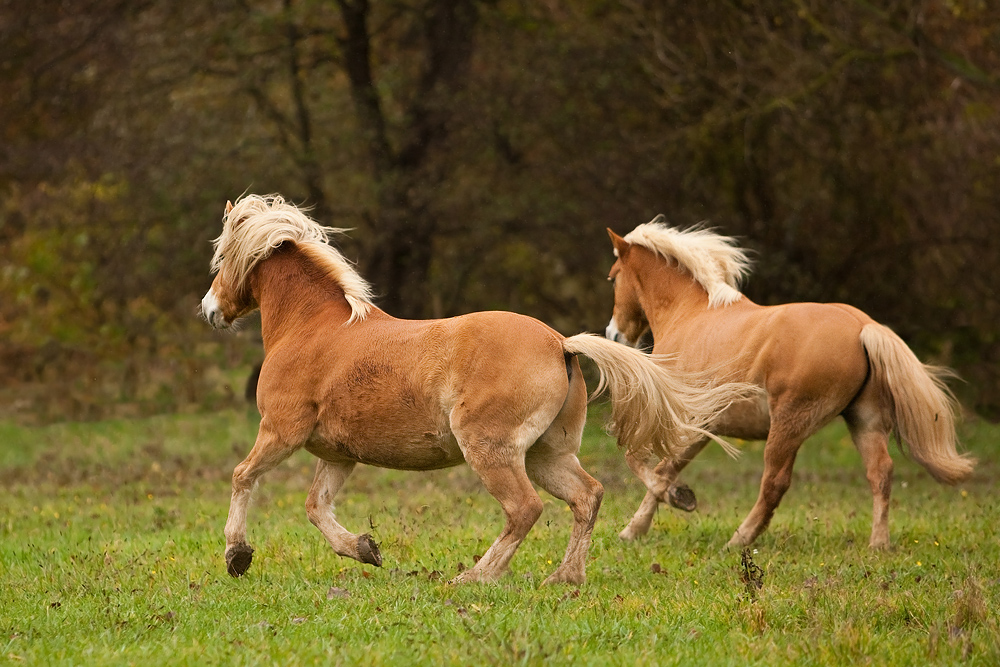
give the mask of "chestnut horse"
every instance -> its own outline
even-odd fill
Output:
[[[887,446],[891,433],[937,481],[952,485],[970,476],[976,461],[956,451],[955,401],[943,382],[948,370],[922,364],[898,336],[858,309],[844,304],[793,303],[762,308],[741,294],[737,287],[750,268],[746,253],[735,245],[735,240],[700,228],[682,231],[666,226],[660,216],[622,238],[609,229],[616,257],[608,278],[614,281],[614,311],[605,335],[613,340],[635,344],[645,332],[652,332],[655,353],[671,353],[670,368],[709,375],[721,380],[750,382],[758,388],[758,397],[734,403],[709,429],[715,434],[748,439],[765,439],[764,468],[757,501],[729,542],[729,546],[748,546],[765,530],[790,482],[796,454],[803,441],[837,416],[843,416],[864,462],[873,498],[872,549],[889,545],[888,515],[893,465]],[[676,483],[677,475],[703,448],[707,440],[698,437],[672,459],[660,462],[640,452],[627,454],[629,465],[649,490],[636,513],[619,537],[630,540],[647,532],[656,509]]]
[[[302,447],[319,459],[305,510],[337,554],[379,567],[383,559],[372,536],[352,534],[334,519],[333,499],[357,463],[407,470],[431,470],[467,462],[501,505],[507,521],[501,534],[473,568],[460,574],[455,581],[485,581],[499,578],[543,508],[532,482],[569,504],[574,522],[565,558],[546,582],[583,582],[591,534],[603,494],[603,486],[580,467],[577,457],[586,415],[586,386],[575,354],[583,354],[594,360],[611,391],[613,423],[626,447],[648,440],[661,456],[709,421],[742,390],[738,385],[706,390],[684,384],[641,353],[588,333],[565,338],[536,319],[505,312],[476,313],[443,320],[409,321],[393,318],[372,305],[370,286],[328,241],[331,232],[279,197],[250,195],[226,207],[222,234],[216,240],[212,268],[217,274],[201,305],[204,316],[213,327],[224,328],[259,307],[265,355],[256,396],[262,419],[254,447],[233,472],[231,505],[225,529],[227,570],[240,577],[251,564],[253,550],[247,541],[246,521],[251,492],[259,478]]]

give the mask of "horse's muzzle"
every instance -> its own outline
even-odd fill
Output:
[[[229,324],[223,315],[217,299],[211,289],[210,289],[203,298],[201,303],[202,311],[202,315],[211,326],[216,329],[227,328]]]
[[[609,340],[631,346],[631,342],[619,331],[615,322],[614,318],[612,318],[606,328],[605,337]]]

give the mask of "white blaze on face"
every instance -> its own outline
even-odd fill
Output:
[[[202,310],[204,318],[215,328],[225,328],[229,325],[225,320],[222,313],[217,299],[212,290],[210,288],[202,300]]]

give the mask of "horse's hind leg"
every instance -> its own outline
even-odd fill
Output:
[[[630,454],[626,454],[626,461],[632,471],[646,486],[647,492],[640,505],[627,526],[618,536],[623,540],[630,541],[646,534],[649,530],[659,502],[670,500],[669,495],[674,488],[677,477],[683,468],[704,449],[708,439],[703,439],[688,446],[673,459],[665,459],[654,467],[648,459]],[[694,508],[680,507],[689,511]]]
[[[320,530],[337,554],[372,565],[382,566],[382,559],[379,550],[371,535],[365,534],[358,536],[348,531],[336,521],[334,514],[334,498],[355,466],[355,462],[346,462],[334,463],[319,459],[314,479],[306,501],[306,511],[311,522]]]
[[[585,568],[591,537],[603,496],[603,485],[583,470],[576,455],[579,445],[579,437],[575,441],[557,422],[526,455],[527,473],[532,480],[552,495],[563,500],[569,505],[574,517],[574,523],[570,539],[562,562],[554,573],[545,580],[544,584],[559,583],[583,584],[585,577]],[[559,438],[555,443],[548,435],[553,433],[558,433],[551,438]]]
[[[529,479],[526,468],[527,453],[556,422],[560,431],[565,428],[564,437],[571,439],[574,453],[578,449],[586,410],[586,387],[576,361],[570,357],[556,366],[535,368],[530,380],[517,381],[517,385],[469,392],[453,409],[450,416],[451,428],[466,461],[481,479],[488,492],[500,503],[506,518],[502,532],[473,568],[460,574],[452,582],[492,581],[504,574],[514,553],[542,512],[542,502]],[[570,374],[568,394],[553,393],[553,387],[568,370]]]
[[[262,421],[255,444],[246,458],[234,469],[232,481],[232,495],[228,517],[225,528],[226,548],[225,555],[228,573],[235,578],[245,573],[252,561],[253,549],[247,541],[246,530],[246,521],[248,508],[252,493],[260,477],[286,459],[299,448],[300,444],[289,445]]]
[[[873,498],[873,518],[869,547],[874,548],[885,548],[889,546],[888,514],[894,465],[888,451],[889,428],[886,424],[879,409],[866,399],[867,392],[863,392],[856,403],[851,406],[844,414],[854,442],[864,462]]]
[[[503,531],[472,569],[466,570],[453,579],[452,584],[476,581],[494,581],[504,574],[516,550],[542,512],[542,503],[525,472],[523,461],[515,460],[497,461],[497,451],[483,451],[466,453],[466,460],[478,475],[489,493],[500,503],[506,518]]]

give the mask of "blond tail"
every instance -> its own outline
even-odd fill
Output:
[[[946,369],[921,363],[905,343],[894,333],[883,325],[872,323],[863,327],[859,338],[870,359],[871,378],[885,398],[901,448],[906,447],[913,459],[922,465],[939,482],[953,484],[965,480],[972,472],[977,460],[967,454],[958,454],[955,421],[957,402],[943,380],[952,374]]]
[[[612,409],[612,429],[621,446],[631,453],[650,451],[660,457],[667,456],[694,439],[709,437],[719,443],[732,455],[738,452],[733,446],[706,431],[711,422],[732,403],[758,391],[752,385],[736,383],[714,386],[707,380],[682,376],[655,363],[651,357],[635,349],[592,334],[580,334],[564,339],[563,346],[568,353],[585,355],[595,362],[602,375],[594,397],[606,387],[610,390]]]

